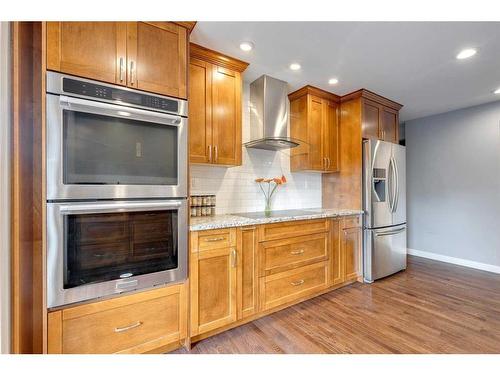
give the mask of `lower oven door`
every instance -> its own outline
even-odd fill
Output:
[[[75,202],[67,203],[47,203],[47,307],[54,307],[114,294],[152,287],[166,283],[185,280],[187,276],[187,199],[180,200]]]

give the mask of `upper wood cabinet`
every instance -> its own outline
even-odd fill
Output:
[[[141,90],[178,97],[185,98],[187,94],[187,84],[186,79],[187,75],[187,32],[184,27],[168,22],[128,22],[127,27],[127,38],[128,81],[129,87],[135,87]]]
[[[241,165],[242,141],[241,137],[242,125],[242,103],[241,99],[242,83],[241,73],[245,70],[248,64],[195,44],[190,43],[189,85],[190,153],[190,163],[213,164],[229,166]]]
[[[299,90],[289,94],[290,104],[290,123],[291,137],[297,139],[302,142],[298,147],[291,149],[291,171],[306,171],[335,172],[339,170],[339,97],[333,94],[308,85]]]
[[[361,100],[362,118],[361,124],[362,128],[362,137],[382,140],[395,143],[399,143],[399,136],[398,132],[399,126],[399,111],[402,105],[364,89],[362,89],[342,97],[342,102],[344,102],[358,98]]]
[[[187,51],[188,29],[176,23],[164,22],[47,22],[47,69],[52,70],[156,93],[183,98],[187,97]]]

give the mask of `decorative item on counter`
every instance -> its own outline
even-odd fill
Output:
[[[265,211],[266,216],[270,216],[271,212],[271,202],[273,195],[276,191],[278,186],[286,183],[287,182],[286,178],[283,174],[281,177],[271,178],[270,179],[258,178],[254,181],[259,184],[259,186],[264,195],[265,201],[265,208],[264,213]],[[266,185],[263,184],[268,184]]]
[[[191,217],[211,216],[215,215],[216,197],[215,195],[194,195],[190,197],[190,213]]]

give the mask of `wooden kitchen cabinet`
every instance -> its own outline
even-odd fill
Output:
[[[360,216],[354,216],[341,219],[333,219],[331,222],[331,241],[332,245],[331,274],[331,281],[332,285],[336,285],[355,280],[362,275],[362,244],[361,239],[362,233]]]
[[[191,299],[191,335],[198,335],[227,325],[237,320],[237,268],[236,229],[232,228],[228,230],[196,232],[192,233],[191,240],[190,273]],[[229,247],[224,245],[229,238]],[[203,243],[210,244],[204,247]]]
[[[187,31],[184,27],[168,22],[127,22],[127,54],[128,70],[127,81],[129,86],[142,90],[175,97],[186,98],[187,92]]]
[[[165,352],[180,347],[187,336],[187,288],[185,284],[177,284],[134,294],[81,305],[50,312],[48,316],[48,354],[95,354],[118,353],[132,354],[152,352]]]
[[[123,22],[47,22],[47,69],[115,84],[126,85],[127,33],[127,24]]]
[[[258,312],[258,270],[257,266],[258,258],[258,232],[256,227],[243,227],[237,229],[237,282],[238,288],[237,295],[238,305],[237,314],[239,320],[255,314]]]
[[[346,96],[348,98],[355,94],[359,94],[362,101],[362,134],[363,138],[373,138],[395,143],[399,143],[399,136],[398,132],[399,126],[399,111],[402,106],[397,103],[366,90],[359,90],[361,91]]]
[[[188,29],[180,24],[169,22],[47,22],[47,69],[138,89],[155,93],[183,98],[187,97],[187,51]]]
[[[289,93],[290,107],[290,137],[300,140],[301,144],[291,150],[290,162],[292,171],[304,171],[337,172],[339,167],[339,104],[340,98],[336,95],[311,86],[306,86],[290,94]]]
[[[241,74],[249,64],[194,44],[190,43],[189,85],[190,151],[190,162],[200,164],[212,164],[230,166],[241,165],[242,141],[241,137],[242,119],[242,104],[241,100],[242,80]]]

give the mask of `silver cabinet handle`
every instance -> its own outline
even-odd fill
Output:
[[[328,164],[327,169],[330,169],[331,163],[330,159],[328,156],[327,159]]]
[[[235,268],[237,267],[237,253],[235,249],[234,248],[231,252],[232,263],[232,267]]]
[[[205,242],[216,242],[221,241],[226,239],[226,237],[216,237],[212,238],[209,238],[205,239]]]
[[[120,82],[123,82],[124,78],[124,58],[122,57],[120,57],[119,68],[120,71],[119,76]]]
[[[211,164],[212,161],[212,145],[209,145],[208,148],[208,159]]]
[[[328,158],[324,157],[323,158],[323,169],[326,170],[327,168],[327,164],[326,159]]]
[[[302,279],[294,282],[289,283],[293,286],[297,286],[302,285],[305,281]]]
[[[122,327],[118,327],[113,330],[117,333],[119,333],[124,332],[134,328],[136,328],[142,325],[143,323],[144,322],[138,321],[128,326]]]
[[[304,254],[304,249],[298,249],[300,250],[292,251],[289,253],[292,255],[300,255]]]
[[[131,81],[130,84],[133,85],[135,81],[134,79],[135,73],[135,66],[134,61],[131,61],[130,64],[130,77]]]
[[[217,163],[218,159],[218,146],[214,146],[214,163]]]

